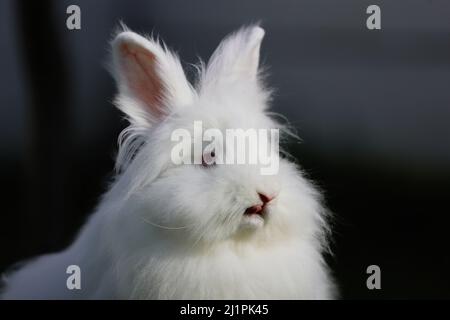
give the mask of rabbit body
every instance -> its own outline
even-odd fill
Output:
[[[263,85],[259,65],[259,51],[264,32],[259,26],[251,26],[237,31],[223,40],[207,64],[200,66],[198,81],[194,87],[188,82],[177,56],[159,42],[124,29],[112,41],[112,68],[120,90],[115,103],[131,123],[121,136],[117,165],[118,174],[72,245],[62,252],[38,257],[7,275],[2,298],[79,299],[327,299],[335,297],[334,285],[322,255],[327,247],[327,216],[319,193],[296,165],[285,158],[280,158],[277,174],[261,175],[259,165],[178,165],[171,160],[174,144],[172,133],[178,128],[192,129],[193,121],[201,121],[205,128],[284,129],[267,113],[270,91]],[[76,264],[81,272],[80,288],[69,289],[67,267]],[[248,214],[248,208],[257,208],[258,214]]]

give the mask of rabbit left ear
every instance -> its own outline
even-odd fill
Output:
[[[113,69],[119,88],[119,95],[116,101],[118,106],[127,116],[132,124],[147,127],[154,123],[159,121],[172,112],[174,107],[180,107],[191,103],[193,98],[193,89],[186,78],[179,59],[157,41],[145,38],[131,31],[124,31],[117,35],[112,44],[113,50]]]
[[[203,83],[205,85],[219,81],[257,81],[261,42],[266,32],[260,26],[249,26],[241,29],[235,33],[228,36],[222,41],[209,60],[206,72],[204,76]]]

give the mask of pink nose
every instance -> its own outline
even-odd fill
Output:
[[[263,203],[263,206],[273,200],[274,197],[266,195],[267,194],[258,193],[260,199]]]

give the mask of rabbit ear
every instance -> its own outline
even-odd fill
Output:
[[[171,113],[175,107],[180,107],[191,103],[193,98],[193,91],[185,75],[178,57],[157,41],[145,38],[131,31],[124,31],[117,35],[112,43],[113,59],[113,71],[119,87],[119,95],[116,101],[117,106],[126,114],[132,124],[140,126],[150,126]]]
[[[251,26],[243,28],[236,32],[228,36],[223,40],[210,58],[203,80],[203,85],[208,86],[209,84],[224,81],[230,82],[239,81],[248,81],[257,82],[260,50],[261,43],[264,36],[265,32],[260,26]]]

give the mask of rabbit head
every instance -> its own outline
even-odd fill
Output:
[[[260,47],[265,31],[257,25],[241,29],[226,37],[217,48],[206,65],[200,63],[198,79],[194,85],[189,83],[177,56],[158,41],[141,36],[128,30],[121,31],[113,41],[113,72],[118,84],[119,92],[115,103],[126,116],[130,124],[121,135],[121,143],[117,160],[117,168],[120,172],[117,185],[128,195],[124,219],[138,216],[148,223],[145,227],[183,242],[195,242],[211,244],[229,240],[244,241],[274,241],[287,237],[317,238],[324,226],[323,212],[317,192],[304,178],[296,166],[284,158],[279,159],[279,167],[276,173],[268,175],[261,174],[261,164],[231,164],[205,163],[204,158],[214,158],[228,151],[201,147],[201,152],[184,155],[195,158],[192,164],[173,163],[173,131],[182,128],[192,133],[195,122],[201,122],[203,130],[213,128],[223,132],[229,129],[282,129],[281,125],[269,116],[268,107],[270,92],[262,83],[259,64]],[[195,143],[196,136],[188,144]]]

